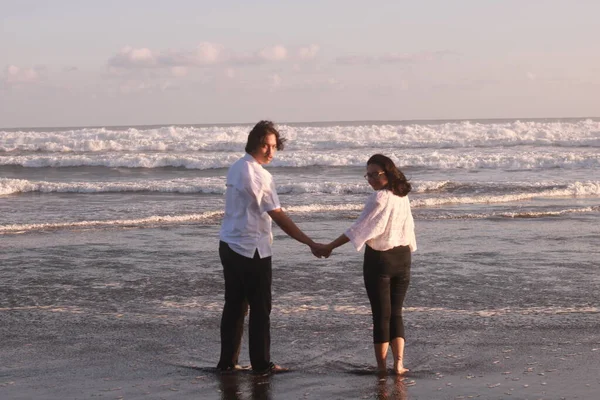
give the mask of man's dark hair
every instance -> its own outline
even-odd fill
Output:
[[[266,120],[262,120],[257,123],[249,133],[245,150],[247,153],[251,154],[258,148],[263,144],[265,136],[269,134],[274,134],[276,138],[277,150],[283,150],[286,139],[282,137],[275,127],[274,123]]]

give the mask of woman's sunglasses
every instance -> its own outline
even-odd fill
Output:
[[[378,179],[380,176],[385,174],[385,172],[383,171],[378,171],[380,172],[366,173],[364,176],[364,178],[368,180],[369,179]]]

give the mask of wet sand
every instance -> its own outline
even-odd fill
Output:
[[[317,260],[280,232],[276,232],[277,256],[273,274],[272,361],[291,368],[292,372],[261,378],[246,372],[221,376],[213,370],[219,355],[219,324],[222,301],[222,275],[215,244],[218,227],[186,226],[171,228],[68,232],[2,237],[0,263],[0,399],[375,399],[571,399],[596,400],[600,397],[600,339],[597,278],[593,250],[582,252],[580,247],[568,253],[537,250],[529,242],[514,242],[512,232],[494,232],[493,242],[471,232],[488,232],[487,225],[473,227],[455,241],[451,240],[461,229],[441,229],[438,224],[421,222],[422,248],[415,258],[405,312],[407,338],[406,365],[411,371],[403,378],[374,374],[370,316],[360,270],[361,254],[347,247],[327,260]],[[336,236],[348,222],[302,224],[308,234],[324,239]],[[550,232],[558,236],[566,225],[550,221],[550,228],[539,232],[541,244],[555,245]],[[240,363],[248,365],[247,339],[245,335]]]
[[[470,399],[597,399],[600,392],[600,338],[597,313],[585,312],[557,315],[455,315],[451,318],[442,311],[435,313],[407,312],[409,338],[406,350],[407,365],[411,370],[406,377],[380,376],[371,371],[372,356],[367,334],[349,335],[365,318],[344,318],[336,321],[337,327],[332,336],[331,327],[311,327],[310,335],[300,316],[273,315],[273,360],[291,368],[292,372],[266,377],[256,376],[246,371],[224,375],[216,373],[213,367],[218,354],[218,314],[201,322],[177,313],[146,315],[131,313],[104,313],[91,315],[80,309],[27,307],[23,308],[3,308],[0,312],[3,339],[0,344],[0,399],[77,399],[98,398],[121,399],[348,399]],[[247,348],[245,342],[242,361],[247,363]]]

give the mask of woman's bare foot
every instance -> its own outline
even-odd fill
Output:
[[[397,365],[396,367],[395,365],[393,370],[396,375],[403,375],[410,371],[408,370],[410,369],[405,368],[401,365]]]
[[[402,375],[408,372],[410,370],[408,369],[403,367],[403,362],[402,358],[398,358],[400,359],[395,360],[393,371],[396,375]]]
[[[379,373],[387,373],[387,366],[385,364],[381,364],[376,367],[376,372]]]

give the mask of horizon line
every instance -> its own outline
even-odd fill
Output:
[[[544,120],[573,120],[600,119],[600,117],[590,116],[582,116],[580,117],[507,117],[485,118],[445,118],[423,119],[386,119],[380,120],[376,119],[344,120],[329,120],[311,121],[275,122],[275,125],[299,125],[306,124],[310,125],[317,124],[332,124],[339,123],[348,124],[371,123],[383,124],[388,123],[420,123],[429,122],[433,123],[479,121],[503,121],[512,120],[516,121],[523,120],[527,121]],[[41,129],[45,128],[52,129],[91,128],[112,128],[135,127],[149,127],[190,126],[229,126],[244,125],[253,126],[257,122],[218,122],[216,123],[181,123],[147,124],[125,124],[103,125],[78,125],[46,126],[42,125],[36,126],[25,126],[1,127],[0,130],[14,130]]]

